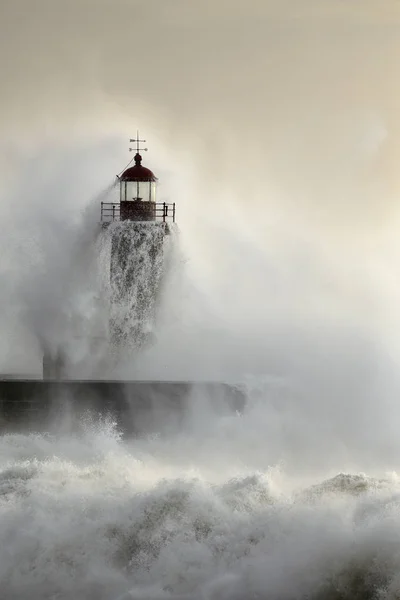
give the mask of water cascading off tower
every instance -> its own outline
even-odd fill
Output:
[[[134,165],[127,168],[119,178],[120,196],[119,203],[101,202],[101,221],[111,238],[110,279],[111,294],[110,303],[110,341],[113,351],[118,353],[128,348],[139,348],[148,343],[152,336],[158,292],[162,279],[164,246],[165,236],[171,233],[170,224],[175,222],[175,203],[156,202],[157,178],[151,170],[143,166],[140,152],[148,150],[139,146],[146,140],[139,140],[139,133],[136,138],[129,140],[136,144],[134,159]]]
[[[51,380],[58,379],[83,379],[109,376],[130,351],[141,348],[152,340],[159,290],[163,279],[165,242],[172,230],[172,225],[175,221],[175,203],[157,202],[157,178],[151,170],[143,166],[141,152],[140,143],[146,141],[138,138],[130,140],[136,145],[134,158],[118,179],[119,187],[119,201],[101,203],[101,237],[94,236],[91,249],[86,251],[94,260],[88,263],[82,258],[79,265],[80,279],[78,285],[73,287],[78,297],[95,297],[96,301],[82,307],[71,301],[56,311],[56,334],[42,340],[43,354],[43,378]],[[95,272],[99,271],[99,277],[104,283],[103,270],[106,263],[107,271],[104,284],[98,290]],[[100,256],[95,257],[100,250]]]

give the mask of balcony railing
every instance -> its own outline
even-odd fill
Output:
[[[114,221],[127,220],[137,221],[146,220],[161,222],[175,222],[175,218],[176,210],[175,203],[154,203],[154,209],[151,218],[144,219],[140,217],[140,211],[138,214],[138,218],[128,216],[121,220],[121,208],[120,203],[101,202],[101,223],[109,223]],[[143,202],[143,205],[148,203]]]

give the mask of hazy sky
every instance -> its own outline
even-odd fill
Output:
[[[174,135],[174,145],[197,162],[203,159],[209,181],[224,182],[237,176],[239,163],[249,169],[237,184],[237,191],[251,179],[257,189],[265,178],[284,195],[317,211],[317,220],[326,221],[325,208],[315,206],[317,197],[330,185],[341,212],[348,199],[344,188],[370,196],[371,184],[382,187],[383,202],[378,211],[373,200],[366,198],[365,220],[385,217],[384,206],[391,206],[392,195],[400,191],[397,163],[399,133],[399,49],[400,3],[396,0],[268,0],[241,2],[234,0],[117,0],[113,1],[3,0],[0,9],[0,71],[2,78],[0,113],[3,142],[13,140],[15,144],[6,146],[3,158],[51,139],[74,135],[84,137],[91,131],[131,135],[136,128],[156,133],[163,147]],[[357,218],[360,207],[355,199]]]

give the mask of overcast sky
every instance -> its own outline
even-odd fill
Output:
[[[368,177],[379,177],[389,207],[392,194],[399,191],[398,161],[399,117],[399,49],[400,3],[396,0],[251,0],[243,3],[235,0],[115,0],[111,1],[3,0],[0,9],[0,71],[1,75],[0,118],[3,141],[19,139],[18,146],[42,145],[46,139],[88,135],[89,130],[111,134],[136,129],[156,131],[164,146],[174,134],[174,147],[181,147],[183,153],[193,153],[193,161],[204,160],[220,181],[234,175],[237,162],[253,166],[290,197],[295,190],[315,207],[315,198],[327,186],[327,178],[346,178],[346,164],[361,170],[368,158]],[[367,202],[366,217],[378,218],[372,203]]]

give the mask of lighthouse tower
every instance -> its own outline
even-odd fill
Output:
[[[129,141],[137,146],[129,151],[135,151],[134,165],[128,167],[119,177],[119,202],[101,204],[101,221],[111,238],[110,280],[111,286],[110,319],[110,339],[113,347],[124,352],[126,347],[139,348],[151,340],[159,289],[162,282],[164,245],[165,239],[171,232],[171,223],[175,222],[175,203],[157,202],[157,178],[149,168],[143,166],[141,152],[148,150],[139,146],[146,141],[141,140],[138,133],[136,138]]]
[[[119,177],[119,202],[101,202],[101,235],[105,246],[110,252],[110,262],[109,293],[104,290],[106,297],[99,298],[99,318],[101,323],[95,326],[102,334],[90,335],[86,345],[91,347],[89,360],[82,359],[82,370],[85,371],[86,361],[88,370],[103,371],[104,355],[112,360],[107,362],[107,367],[118,362],[129,349],[138,349],[149,343],[153,336],[157,304],[164,273],[164,252],[165,242],[170,236],[175,218],[175,203],[157,202],[157,178],[149,168],[143,166],[141,152],[148,150],[139,146],[146,140],[140,140],[139,135],[130,142],[135,143],[133,165],[129,165]],[[70,379],[76,372],[76,348],[71,350],[63,343],[55,341],[53,345],[44,342],[43,375],[45,379]],[[72,321],[77,322],[77,328],[70,336],[77,340],[84,335],[79,323],[79,315],[72,315]],[[91,366],[97,361],[100,367]]]

